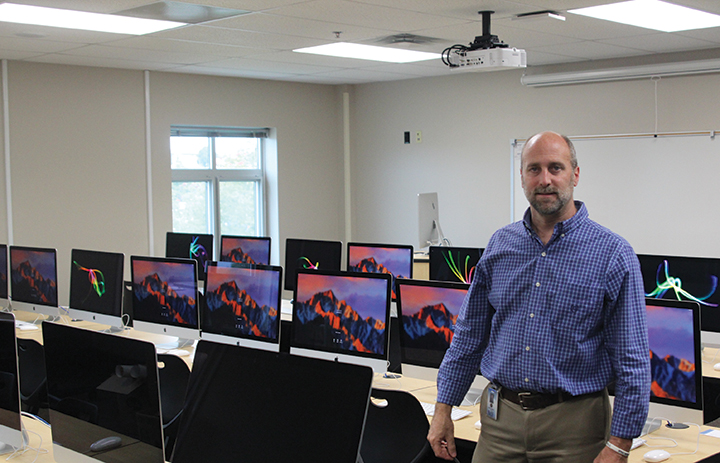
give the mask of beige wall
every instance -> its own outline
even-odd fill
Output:
[[[11,173],[14,244],[58,248],[59,303],[67,304],[71,248],[78,248],[125,252],[127,278],[130,254],[149,255],[146,174],[144,72],[137,71],[40,64],[9,61],[8,66]],[[342,99],[336,87],[243,79],[218,78],[176,74],[149,73],[155,255],[164,255],[164,235],[171,227],[169,135],[170,124],[273,127],[278,156],[276,169],[278,221],[273,227],[275,243],[274,260],[279,263],[285,237],[343,238],[342,157],[341,129]],[[7,221],[4,216],[2,236],[7,240]],[[0,179],[4,198],[4,176]],[[0,208],[5,213],[4,201]]]
[[[442,229],[455,245],[484,247],[493,231],[511,221],[511,139],[527,137],[541,130],[556,130],[571,136],[630,133],[653,133],[655,128],[655,83],[650,80],[601,83],[544,88],[527,88],[520,84],[521,71],[450,74],[445,77],[363,85],[356,88],[353,97],[353,229],[354,239],[417,245],[417,193],[438,191]],[[720,74],[687,77],[664,78],[658,82],[658,132],[666,132],[720,129],[720,108],[712,98],[720,89]],[[712,208],[706,217],[698,218],[708,230],[708,239],[720,223],[720,214]],[[422,130],[422,143],[403,144],[402,132]],[[614,178],[606,178],[608,188],[612,188]]]

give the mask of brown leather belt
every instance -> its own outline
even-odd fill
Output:
[[[521,406],[525,410],[535,410],[545,408],[549,406],[575,398],[584,397],[590,397],[598,395],[602,393],[602,391],[578,396],[574,396],[569,393],[562,391],[555,393],[544,393],[520,391],[518,392],[501,387],[500,392],[501,397],[514,403]]]

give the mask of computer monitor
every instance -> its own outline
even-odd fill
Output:
[[[157,360],[155,348],[151,343],[137,339],[89,330],[62,324],[43,322],[43,335],[54,459],[59,463],[110,461],[164,462],[163,440]],[[106,452],[92,452],[89,445],[107,436],[121,438],[120,448]]]
[[[431,193],[426,193],[418,194],[418,241],[420,249],[425,249],[433,245],[449,244],[442,231],[439,220],[439,211],[438,194],[435,192]]]
[[[122,311],[124,254],[76,249],[71,250],[70,285],[68,315],[75,319],[79,319],[95,322],[117,328],[123,328]]]
[[[205,269],[207,262],[214,260],[213,248],[214,238],[212,234],[195,234],[187,233],[167,232],[166,239],[166,252],[165,257],[174,258],[190,258],[196,260],[198,264],[198,279],[203,280],[205,275]]]
[[[718,279],[720,275],[720,258],[709,258],[674,256],[639,254],[638,258],[640,263],[646,297],[683,300],[691,301],[699,303],[701,307],[701,330],[706,332],[703,336],[703,344],[720,347],[720,290],[718,286]],[[714,337],[714,343],[705,341]]]
[[[295,290],[296,272],[297,269],[305,269],[338,271],[341,269],[342,245],[341,241],[334,241],[314,240],[287,238],[285,250],[285,266],[284,289],[291,291]]]
[[[204,294],[204,302],[201,309],[201,333],[202,339],[241,346],[257,348],[278,352],[280,340],[280,310],[282,275],[282,267],[260,265],[210,262],[208,266]]]
[[[3,244],[0,244],[0,309],[5,308],[9,306],[9,300],[8,255],[7,245]]]
[[[184,410],[180,418],[177,441],[172,457],[174,463],[241,461],[245,463],[285,462],[354,463],[358,460],[362,433],[372,385],[373,371],[364,367],[214,343],[203,340],[198,343],[188,386]]]
[[[131,274],[133,290],[133,306],[134,328],[138,330],[162,335],[173,336],[186,340],[200,340],[198,309],[197,261],[191,259],[146,257],[142,256],[131,256]]]
[[[347,248],[347,272],[383,273],[390,274],[392,278],[392,299],[396,300],[396,278],[413,278],[413,247],[409,245],[375,244],[355,243],[348,243]]]
[[[429,249],[429,276],[430,280],[448,281],[470,284],[474,273],[475,267],[485,248],[454,247],[440,246],[431,246]]]
[[[445,353],[452,340],[456,321],[469,286],[461,283],[426,280],[399,280],[397,284],[398,296],[397,306],[400,325],[400,339],[402,370],[404,375],[425,379],[434,380]]]
[[[0,454],[12,452],[24,445],[21,418],[21,406],[19,386],[19,372],[17,346],[14,315],[10,313],[0,312]]]
[[[700,305],[696,302],[646,298],[646,304],[652,380],[649,419],[659,416],[675,421],[689,421],[701,423],[702,417],[702,365],[700,331]]]
[[[390,309],[390,293],[391,277],[387,274],[336,272],[300,269],[296,273],[296,286],[294,295],[292,328],[289,353],[369,366],[376,372],[386,373],[388,356],[388,325]]]
[[[10,246],[10,270],[11,274],[10,285],[12,306],[13,310],[32,312],[55,318],[59,317],[57,278],[57,262],[56,249],[14,246]]]
[[[221,235],[221,245],[220,260],[229,262],[255,264],[270,265],[271,237],[254,237]]]

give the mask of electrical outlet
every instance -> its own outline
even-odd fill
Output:
[[[415,136],[416,134],[415,141],[417,143],[421,143],[422,141],[422,132],[417,130]]]

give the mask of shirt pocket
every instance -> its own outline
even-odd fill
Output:
[[[601,329],[605,290],[601,287],[581,284],[569,284],[560,291],[552,291],[548,293],[551,327],[556,339],[562,344],[572,340],[576,343],[582,343],[595,335]]]

